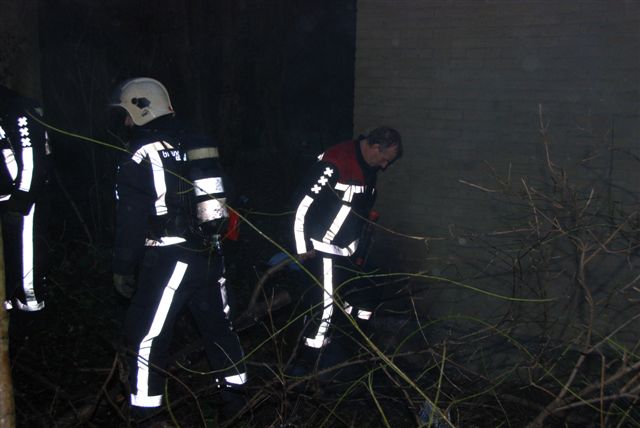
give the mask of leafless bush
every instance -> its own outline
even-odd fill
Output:
[[[613,205],[611,195],[612,182],[572,179],[562,167],[554,162],[550,138],[540,113],[540,128],[544,152],[546,175],[540,179],[501,177],[493,187],[467,182],[463,182],[500,199],[508,206],[510,223],[503,229],[487,233],[468,233],[466,237],[485,249],[484,261],[476,263],[477,271],[490,281],[501,283],[511,298],[541,299],[535,304],[510,299],[499,322],[485,324],[484,333],[502,337],[514,347],[508,368],[500,376],[511,370],[514,375],[508,380],[498,376],[499,382],[489,382],[492,392],[480,399],[499,409],[506,404],[520,406],[528,416],[505,414],[505,422],[519,417],[519,425],[526,421],[529,427],[547,426],[560,423],[599,426],[639,426],[640,416],[636,410],[640,396],[640,368],[637,308],[640,253],[640,218],[637,205],[620,203]],[[637,189],[630,189],[628,193],[637,195]]]

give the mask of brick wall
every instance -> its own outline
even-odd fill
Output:
[[[640,116],[640,1],[561,1],[501,0],[492,1],[358,0],[357,19],[354,135],[383,123],[399,128],[406,144],[406,157],[381,176],[379,206],[383,224],[403,233],[444,238],[463,229],[484,230],[495,227],[501,209],[488,194],[460,182],[462,180],[495,189],[492,170],[505,177],[510,170],[512,183],[542,173],[544,154],[539,128],[540,107],[548,129],[554,160],[568,171],[572,179],[583,180],[586,166],[593,171],[605,167],[609,144],[638,154]],[[627,185],[638,184],[638,161],[626,162],[620,156],[615,174]],[[637,190],[633,196],[625,191],[626,203],[638,203]],[[583,159],[596,158],[586,165]]]
[[[379,177],[381,224],[394,232],[377,231],[371,261],[401,272],[423,270],[467,283],[484,290],[507,296],[531,296],[510,272],[513,253],[499,249],[491,232],[526,226],[530,212],[526,202],[510,200],[497,191],[506,183],[512,192],[524,193],[523,181],[533,187],[549,181],[540,118],[549,138],[552,161],[584,198],[594,189],[592,207],[599,203],[603,210],[636,210],[640,201],[640,4],[639,0],[604,1],[574,0],[553,1],[509,0],[442,1],[438,0],[359,0],[357,14],[354,135],[382,124],[397,127],[403,137],[406,156]],[[557,279],[544,279],[555,302],[541,310],[540,306],[517,305],[456,285],[427,280],[427,294],[421,297],[425,312],[434,317],[457,313],[480,316],[491,323],[523,313],[530,317],[530,325],[538,325],[526,333],[535,336],[537,329],[562,328],[585,316],[585,299],[575,288],[571,257],[567,257],[568,266],[560,265]],[[611,291],[610,285],[625,283],[606,268],[616,266],[615,274],[637,276],[637,259],[622,268],[610,259],[602,262],[600,272],[590,272],[590,285],[603,295]],[[622,296],[615,311],[599,318],[612,326],[629,314],[631,309]],[[505,241],[502,248],[512,248],[514,243]],[[535,275],[533,260],[527,274]],[[571,254],[560,247],[557,254]],[[420,237],[434,238],[427,244]]]

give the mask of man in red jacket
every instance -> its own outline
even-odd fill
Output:
[[[305,295],[308,310],[303,331],[302,355],[292,374],[302,374],[310,370],[312,364],[316,364],[321,350],[331,342],[331,328],[339,311],[335,304],[341,304],[346,312],[360,320],[368,320],[372,314],[372,307],[355,307],[343,298],[354,281],[347,281],[354,276],[355,264],[352,259],[358,250],[359,241],[375,200],[375,186],[378,171],[384,170],[403,154],[400,134],[393,128],[381,127],[373,130],[367,136],[341,143],[330,148],[320,156],[302,182],[296,201],[297,205],[293,229],[297,254],[306,256],[308,268],[317,281]],[[342,353],[338,343],[328,347],[320,366],[325,367],[327,362],[341,358],[335,355]]]

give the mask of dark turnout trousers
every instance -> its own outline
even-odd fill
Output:
[[[36,238],[43,228],[40,204],[34,204],[27,215],[10,212],[2,213],[2,227],[6,273],[6,300],[4,304],[6,309],[15,309],[29,312],[40,311],[44,306],[43,291],[45,262],[44,251],[37,244]]]
[[[246,381],[246,371],[243,359],[243,352],[237,335],[232,329],[229,319],[229,308],[226,295],[223,258],[218,255],[209,257],[207,253],[198,252],[182,248],[178,244],[161,247],[147,247],[140,271],[137,291],[132,300],[125,322],[125,332],[128,346],[136,355],[130,359],[131,404],[140,407],[157,407],[161,405],[165,377],[162,372],[167,368],[169,347],[174,331],[175,320],[185,305],[192,315],[202,336],[206,354],[212,370],[218,372],[217,377],[232,385],[240,385]]]
[[[339,300],[345,312],[350,315],[360,323],[368,321],[373,313],[374,306],[377,302],[375,294],[370,282],[360,276],[359,267],[354,265],[348,257],[337,256],[318,252],[315,257],[304,264],[319,282],[311,284],[305,295],[307,311],[303,336],[303,345],[308,348],[315,349],[323,348],[336,340],[339,335],[335,327],[349,330],[349,322],[337,306],[336,297],[341,296]],[[331,353],[331,345],[327,351]]]

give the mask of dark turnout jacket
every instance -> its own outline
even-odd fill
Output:
[[[134,130],[129,147],[130,154],[124,156],[118,167],[116,183],[116,230],[113,266],[114,273],[125,275],[132,274],[142,257],[145,247],[163,246],[179,244],[194,247],[201,244],[204,233],[212,233],[218,223],[227,217],[222,173],[217,157],[217,148],[212,140],[188,131],[170,116],[164,116]],[[191,161],[188,156],[189,152],[194,157]]]
[[[47,133],[45,127],[35,119],[41,117],[38,106],[35,102],[16,93],[0,85],[0,147],[3,161],[0,165],[0,208],[3,212],[10,211],[27,215],[42,190],[47,179],[49,166],[47,156],[49,152]]]
[[[369,167],[362,157],[359,141],[350,140],[331,147],[318,157],[318,161],[312,167],[301,184],[299,194],[296,201],[296,210],[294,224],[294,236],[297,254],[301,254],[314,249],[323,253],[349,257],[356,251],[363,227],[375,200],[376,169]]]

